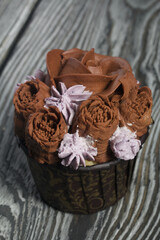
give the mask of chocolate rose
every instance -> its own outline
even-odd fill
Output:
[[[90,136],[95,140],[95,147],[97,147],[98,154],[95,158],[95,160],[99,163],[103,162],[107,162],[111,158],[108,154],[108,143],[109,139],[115,131],[117,127],[119,122],[118,117],[118,109],[107,99],[109,98],[103,98],[102,96],[94,95],[96,96],[92,96],[87,100],[82,103],[79,108],[73,124],[72,132],[75,132],[77,128],[79,131],[79,135],[83,137]]]
[[[152,101],[151,90],[147,87],[140,87],[142,88],[132,90],[128,98],[121,102],[120,107],[120,111],[122,119],[122,125],[124,125],[124,124],[133,131],[136,131],[137,136],[140,137],[146,133],[147,131],[148,126],[152,123],[151,115],[152,107]]]
[[[30,81],[27,81],[19,86],[14,95],[13,104],[14,102],[15,110],[15,115],[14,119],[15,127],[15,133],[19,138],[24,139],[25,131],[25,124],[27,119],[30,114],[35,112],[37,111],[44,106],[44,99],[50,96],[50,88],[45,84],[38,79],[34,79]]]
[[[64,119],[62,115],[59,111],[57,107],[51,107],[48,109],[44,108],[37,112],[30,115],[26,126],[26,134],[25,141],[26,139],[26,144],[28,148],[30,156],[35,159],[40,163],[45,163],[52,164],[59,160],[58,159],[55,153],[59,146],[61,141],[62,140],[65,133],[67,133],[67,126]]]
[[[47,67],[50,78],[50,84],[56,86],[58,82],[64,82],[67,88],[68,88],[74,85],[85,85],[87,90],[91,91],[96,94],[103,93],[107,96],[109,96],[117,90],[123,98],[127,97],[131,89],[137,86],[137,82],[132,73],[132,69],[126,60],[118,57],[114,57],[106,56],[94,53],[94,48],[89,51],[85,51],[75,48],[67,51],[56,49],[48,52],[46,62],[47,60]]]

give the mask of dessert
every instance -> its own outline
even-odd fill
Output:
[[[49,51],[46,58],[47,72],[46,74],[40,70],[36,72],[34,76],[29,76],[27,80],[21,84],[17,84],[14,96],[15,114],[14,120],[15,124],[15,133],[18,137],[22,147],[27,154],[30,168],[38,189],[43,199],[50,205],[59,210],[76,213],[92,213],[104,209],[108,206],[112,205],[125,194],[126,190],[131,178],[136,155],[142,146],[143,140],[147,134],[149,125],[152,123],[151,113],[152,109],[152,98],[150,89],[147,87],[141,87],[140,84],[133,75],[132,70],[128,62],[122,58],[106,56],[95,53],[93,48],[89,51],[85,51],[76,48],[65,51],[58,49]]]

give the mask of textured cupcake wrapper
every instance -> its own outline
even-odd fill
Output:
[[[112,162],[108,163],[100,164],[90,167],[82,167],[78,170],[73,170],[68,167],[65,167],[61,165],[56,166],[52,165],[44,164],[40,164],[35,160],[29,157],[28,158],[28,162],[35,182],[38,190],[41,196],[46,203],[54,208],[65,212],[87,214],[93,213],[104,209],[110,206],[115,204],[118,200],[124,196],[126,192],[130,182],[135,160],[126,161],[120,160],[116,160]]]

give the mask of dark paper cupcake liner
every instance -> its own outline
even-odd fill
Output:
[[[117,159],[111,162],[96,165],[89,167],[81,167],[77,170],[70,169],[69,167],[65,167],[61,165],[56,165],[40,164],[35,160],[29,157],[27,153],[27,149],[23,145],[23,149],[27,155],[29,166],[33,177],[38,190],[42,198],[46,203],[54,208],[65,212],[81,214],[88,214],[103,210],[108,207],[115,204],[116,202],[124,196],[130,183],[134,166],[135,160],[124,161]]]

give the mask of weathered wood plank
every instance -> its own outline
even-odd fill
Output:
[[[0,55],[0,67],[2,64],[6,59],[11,49],[18,39],[22,30],[24,26],[28,20],[38,1],[39,0],[28,0],[30,1],[24,0],[25,1],[15,0],[10,1],[6,0],[8,1],[1,1],[0,4]]]
[[[159,240],[160,236],[159,226],[160,222],[160,187],[159,183],[160,177],[159,172],[160,150],[160,67],[160,4],[158,0],[149,1],[113,0],[90,0],[74,1],[42,0],[38,6],[19,41],[14,45],[14,49],[3,70],[0,81],[0,94],[1,98],[0,105],[0,185],[1,192],[0,201],[0,239],[26,239],[30,240],[51,239],[69,239],[86,240],[91,239],[102,240],[153,240]],[[152,128],[148,139],[138,156],[130,189],[124,199],[120,200],[116,205],[96,214],[87,216],[62,213],[47,206],[40,198],[33,181],[24,154],[18,147],[13,131],[13,108],[12,101],[15,83],[24,81],[26,75],[31,74],[38,68],[45,70],[45,55],[47,51],[53,48],[69,49],[75,47],[87,49],[95,47],[96,52],[124,57],[130,62],[138,79],[144,84],[148,85],[152,90],[154,102],[153,113],[154,124]],[[4,17],[0,15],[0,20]]]

